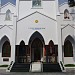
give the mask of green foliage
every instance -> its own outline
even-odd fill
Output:
[[[75,5],[75,1],[73,0],[68,0],[69,7],[74,7]]]
[[[66,67],[75,67],[75,64],[65,64],[67,65],[63,65]]]
[[[8,67],[8,65],[0,65],[0,67]]]

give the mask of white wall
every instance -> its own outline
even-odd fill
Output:
[[[64,27],[62,30],[62,43],[64,46],[64,42],[67,36],[70,35],[72,37],[74,37],[74,28],[68,25],[69,26]]]
[[[3,6],[2,6],[0,14],[0,25],[13,25],[13,15],[17,14],[16,13],[16,7],[11,4],[12,3],[8,3],[6,4]],[[11,12],[11,20],[9,21],[5,20],[6,15],[6,11],[9,9]]]
[[[10,60],[14,57],[2,57],[2,42],[6,40],[8,39],[6,39],[2,40],[3,37],[6,36],[8,37],[6,38],[8,38],[10,42],[11,48],[12,49],[12,43],[13,33],[12,35],[13,31],[13,16],[16,15],[16,6],[10,3],[8,3],[6,4],[1,7],[0,18],[0,65],[3,64],[11,64],[9,63],[13,60]],[[11,12],[11,20],[7,21],[8,20],[5,20],[6,15],[6,11],[9,9]],[[7,61],[3,61],[3,58],[9,58],[9,61],[5,62]],[[10,51],[12,52],[12,50]]]
[[[70,35],[74,40],[74,35],[75,37],[74,32],[75,30],[74,25],[74,21],[72,16],[74,15],[74,11],[73,13],[74,9],[75,8],[69,7],[67,3],[62,4],[60,7],[59,5],[60,12],[60,16],[61,20],[60,18],[61,31],[61,38],[62,44],[63,46],[66,38],[66,37]],[[62,47],[63,56],[63,60],[64,64],[74,64],[75,62],[74,60],[75,56],[71,57],[64,57],[64,49]],[[64,11],[66,8],[69,12],[69,15],[70,19],[64,19]],[[74,42],[73,44],[73,55],[75,53]]]
[[[54,1],[50,0],[52,1],[42,1],[42,7],[37,9],[36,8],[32,8],[32,1],[20,1],[19,4],[19,19],[20,19],[36,11],[40,12],[54,19],[56,19],[56,1],[52,0]]]
[[[6,26],[0,29],[0,39],[2,39],[2,37],[6,35],[9,39],[11,44],[12,42],[12,29],[10,29],[10,28]]]
[[[40,32],[43,37],[45,41],[45,44],[49,45],[48,44],[50,40],[53,40],[54,44],[57,44],[58,43],[57,38],[57,25],[56,20],[54,20],[45,16],[42,15],[36,12],[37,13],[32,14],[32,15],[21,20],[17,22],[17,43],[15,44],[18,44],[22,41],[20,40],[24,40],[26,45],[28,45],[29,40],[32,34],[36,31]],[[33,28],[45,28],[43,29],[31,29]],[[37,23],[35,23],[35,19],[36,20],[40,21]]]
[[[7,40],[10,42],[10,45],[12,45],[12,29],[10,29],[9,27],[5,26],[3,28],[0,29],[0,66],[1,64],[10,64],[11,61],[11,57],[2,57],[2,46],[4,41],[4,42]],[[9,61],[3,61],[3,58],[9,58]],[[5,35],[7,38],[4,38]],[[8,38],[8,39],[7,39]]]
[[[15,14],[11,14],[11,20],[7,21],[9,20],[5,20],[6,14],[4,13],[0,13],[0,25],[13,25],[13,15]]]
[[[16,14],[16,6],[10,3],[9,3],[5,4],[5,5],[1,7],[1,13],[7,13],[5,12],[9,9],[12,13]]]
[[[75,64],[74,59],[73,61],[73,57],[64,57],[64,64]]]
[[[74,8],[68,6],[67,2],[66,4],[64,4],[59,7],[60,14],[61,20],[60,18],[61,24],[63,26],[65,26],[69,24],[73,26],[74,24],[74,22],[73,17],[72,17],[74,12],[73,11]],[[70,19],[64,19],[64,11],[66,9],[69,11],[69,15]],[[62,28],[63,27],[61,27],[61,28]]]

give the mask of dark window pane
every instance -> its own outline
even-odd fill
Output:
[[[67,40],[64,45],[64,57],[73,57],[73,48],[71,42],[68,40]]]
[[[41,6],[41,0],[33,0],[32,3],[33,8],[34,7],[38,7]]]
[[[11,55],[11,47],[9,42],[7,41],[3,44],[2,49],[2,57],[10,57]]]

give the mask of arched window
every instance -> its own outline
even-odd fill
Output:
[[[69,12],[66,8],[64,11],[64,19],[70,19],[69,14]]]
[[[11,11],[9,9],[6,11],[6,15],[5,20],[11,20]]]
[[[10,57],[11,55],[11,47],[9,42],[7,41],[5,41],[2,47],[2,57]]]
[[[26,54],[25,44],[23,40],[20,42],[19,52],[19,56],[25,56]]]
[[[64,57],[73,57],[73,49],[72,44],[68,39],[64,44]]]
[[[23,40],[20,42],[20,46],[24,46],[25,44]]]
[[[49,42],[49,54],[51,55],[55,53],[54,48],[54,44],[52,40]]]
[[[48,62],[52,63],[56,63],[56,55],[54,47],[54,44],[52,40],[49,42],[47,56],[48,54]]]

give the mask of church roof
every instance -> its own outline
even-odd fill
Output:
[[[9,2],[15,5],[16,5],[16,0],[0,0],[1,4],[1,6],[2,6],[8,3]]]

